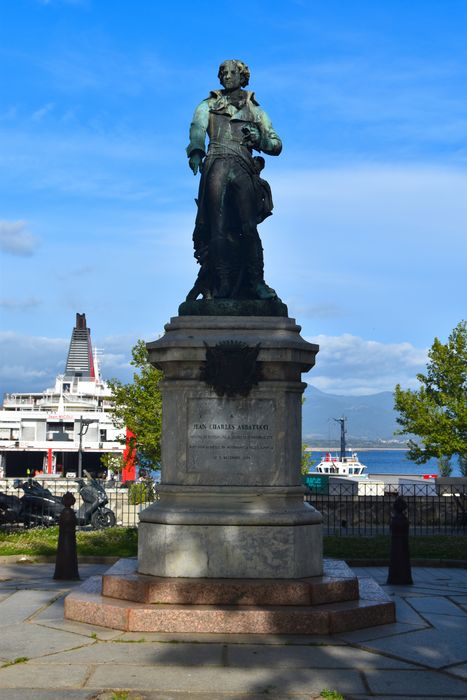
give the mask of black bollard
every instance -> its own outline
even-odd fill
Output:
[[[391,532],[390,558],[387,582],[388,584],[403,585],[408,585],[413,584],[411,569],[408,537],[409,531],[409,521],[404,512],[407,510],[407,503],[402,497],[398,496],[394,502],[393,507],[393,513],[390,526]]]
[[[80,580],[78,565],[76,537],[76,517],[72,507],[75,504],[76,500],[72,493],[66,492],[62,498],[62,502],[65,507],[59,517],[59,534],[55,570],[53,578],[57,580]]]

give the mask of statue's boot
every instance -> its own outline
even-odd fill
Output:
[[[273,299],[277,298],[277,293],[262,280],[259,280],[256,284],[253,290],[255,294],[257,299],[264,300]]]
[[[277,298],[277,293],[264,282],[264,259],[262,246],[257,233],[255,237],[250,236],[246,239],[248,242],[246,249],[247,264],[246,267],[249,283],[250,291],[253,298],[263,300],[273,299]]]
[[[213,294],[214,298],[230,298],[232,290],[231,277],[231,269],[229,264],[227,263],[229,252],[226,242],[223,240],[216,240],[211,242],[211,258],[216,261],[215,264],[215,270],[217,281]]]

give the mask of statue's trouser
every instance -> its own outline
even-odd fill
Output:
[[[233,264],[234,257],[231,253],[232,211],[236,216],[236,226],[241,230],[242,242],[241,254],[244,260],[250,286],[254,289],[263,278],[263,258],[262,249],[256,226],[257,216],[257,196],[251,176],[243,165],[235,158],[222,157],[215,160],[210,167],[206,189],[206,202],[209,212],[210,231],[211,235],[210,253],[219,282],[217,292],[218,297],[228,296],[237,280],[232,280]]]

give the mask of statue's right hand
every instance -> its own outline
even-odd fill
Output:
[[[201,173],[202,168],[203,154],[201,151],[196,150],[191,153],[189,160],[189,166],[195,176],[198,172],[198,169]]]

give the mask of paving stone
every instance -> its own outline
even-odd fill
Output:
[[[1,633],[0,650],[2,657],[12,660],[24,656],[31,658],[51,653],[74,648],[94,642],[89,637],[58,630],[54,631],[48,628],[43,628],[27,623],[20,624],[2,627]]]
[[[358,694],[356,695],[352,695],[352,700],[374,700],[377,696],[377,700],[412,700],[412,698],[418,698],[425,697],[422,695],[414,696],[410,696],[410,699],[400,694],[394,695],[378,694],[376,697],[374,694],[368,694],[362,695]],[[430,700],[447,700],[446,695],[430,695],[426,697]],[[465,696],[456,696],[461,698],[465,698]]]
[[[426,597],[414,599],[411,601],[411,605],[419,612],[423,614],[426,613],[433,613],[456,616],[463,616],[467,619],[467,615],[461,611],[459,607],[442,596],[434,596],[430,597]]]
[[[45,605],[49,604],[55,596],[48,591],[36,590],[30,590],[26,591],[15,591],[0,603],[0,621],[2,626],[11,625],[24,621],[40,608]]]
[[[467,697],[467,650],[465,646],[467,615],[467,570],[415,568],[417,586],[384,586],[384,590],[398,606],[398,623],[332,636],[234,634],[128,633],[62,620],[63,598],[47,606],[49,601],[75,587],[71,583],[52,581],[53,564],[16,564],[0,567],[0,579],[7,574],[12,578],[0,583],[0,623],[4,622],[2,609],[15,620],[1,631],[0,659],[12,659],[22,656],[36,657],[33,661],[0,669],[0,700],[111,700],[102,694],[106,689],[133,688],[140,700],[260,700],[264,695],[279,700],[313,700],[325,688],[333,688],[355,700],[404,700],[424,697],[434,700]],[[368,580],[367,591],[371,595],[371,577],[385,583],[388,569],[364,567],[354,571]],[[88,573],[99,574],[108,569],[108,565],[88,566]],[[441,670],[434,673],[411,666],[410,662]],[[127,700],[137,700],[133,692]],[[94,641],[104,638],[117,641]],[[364,685],[365,676],[371,689]],[[80,687],[87,677],[86,688]]]
[[[127,700],[233,700],[264,700],[265,696],[264,693],[244,693],[232,695],[230,692],[226,693],[219,689],[212,692],[207,691],[195,692],[197,691],[184,692],[174,691],[164,692],[158,691],[154,693],[150,691],[130,691]],[[322,696],[311,695],[307,692],[290,694],[281,692],[280,700],[322,700]],[[114,691],[96,691],[90,696],[90,700],[114,700],[115,696]],[[267,695],[279,699],[277,694],[271,695]]]
[[[219,644],[228,643],[229,645],[240,644],[254,644],[286,646],[300,646],[304,645],[311,646],[327,645],[331,642],[334,645],[344,645],[344,642],[335,637],[312,635],[275,635],[253,634],[230,634],[227,636],[222,634],[176,633],[161,633],[119,632],[115,639],[120,641],[152,641],[164,643],[182,642],[187,643],[208,643]]]
[[[42,690],[35,688],[30,689],[26,688],[17,688],[10,689],[2,688],[1,696],[2,700],[90,700],[93,694],[88,690],[75,690],[67,689],[66,691],[50,689]]]
[[[431,625],[437,629],[448,631],[463,633],[467,636],[467,615],[463,615],[461,611],[457,617],[451,614],[447,615],[430,613],[424,613],[424,616]]]
[[[412,698],[425,695],[429,696],[436,693],[446,698],[467,697],[467,683],[461,680],[453,679],[446,675],[425,670],[415,670],[394,672],[385,670],[380,670],[375,672],[366,672],[365,676],[370,688],[373,693],[378,694],[382,693],[398,695],[408,698]]]
[[[467,648],[465,642],[465,633],[451,633],[431,628],[405,634],[401,634],[385,638],[369,640],[362,642],[366,649],[379,651],[410,662],[419,663],[434,669],[440,668],[444,666],[457,664],[467,660]]]
[[[445,669],[446,671],[459,677],[467,679],[467,663],[466,663],[456,666],[451,666],[447,669]]]
[[[426,626],[426,621],[414,610],[412,606],[407,603],[402,597],[394,596],[394,601],[396,605],[396,618],[397,622],[402,623],[414,624],[421,626]]]
[[[467,612],[467,595],[453,595],[449,594],[450,599],[462,606]]]
[[[389,638],[401,636],[405,634],[424,629],[430,629],[429,624],[425,622],[418,624],[412,624],[401,622],[397,622],[391,624],[344,633],[339,634],[338,638],[344,642],[356,643],[383,638]]]
[[[286,693],[306,693],[319,695],[323,688],[337,688],[343,694],[365,692],[359,673],[351,670],[309,669],[277,669],[195,668],[191,669],[171,667],[145,668],[143,674],[140,666],[107,664],[96,667],[85,685],[89,688],[127,688],[156,691],[183,691],[197,692],[210,691],[214,688],[218,688],[224,693],[267,693],[269,697],[278,697],[283,698]]]
[[[78,688],[83,685],[88,673],[88,666],[69,665],[65,667],[62,665],[55,666],[51,664],[47,665],[39,665],[32,663],[23,663],[0,669],[0,688],[26,688],[43,689],[47,688],[54,689]]]
[[[109,642],[105,643],[95,643],[89,646],[44,657],[40,660],[42,663],[63,664],[75,663],[80,664],[130,664],[149,666],[170,666],[175,665],[184,667],[201,666],[221,666],[223,662],[224,650],[225,645],[217,644],[181,644],[131,643]]]
[[[291,668],[313,668],[317,669],[332,668],[350,668],[360,670],[382,668],[416,668],[412,665],[381,655],[354,648],[339,646],[301,647],[297,648],[248,645],[232,647],[228,644],[226,658],[226,662],[229,667],[235,667],[252,668],[256,667]]]

